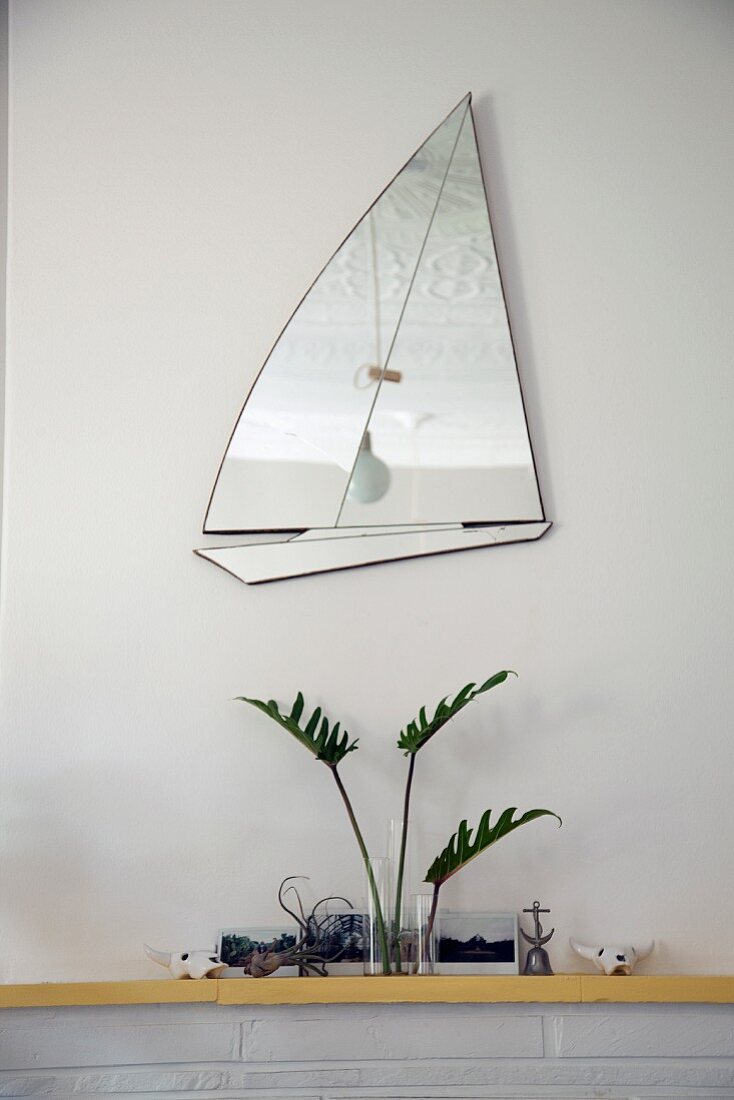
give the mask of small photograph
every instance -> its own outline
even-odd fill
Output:
[[[439,974],[506,974],[519,974],[518,932],[518,919],[515,913],[498,913],[439,911],[437,953]]]
[[[323,958],[335,960],[325,963],[329,975],[363,974],[364,956],[364,923],[366,919],[363,913],[352,909],[336,910],[329,909],[329,922],[323,926]]]
[[[227,969],[220,973],[220,978],[241,978],[245,976],[252,954],[256,952],[274,951],[279,952],[294,946],[296,942],[296,930],[265,926],[222,929],[219,938],[219,958],[227,965]],[[289,977],[298,976],[298,966],[281,966],[272,977]]]

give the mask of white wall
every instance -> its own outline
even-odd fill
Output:
[[[273,919],[280,876],[307,873],[318,892],[359,890],[358,860],[328,773],[264,718],[230,699],[245,692],[289,700],[300,687],[362,738],[342,769],[374,849],[382,848],[385,820],[398,814],[404,764],[393,741],[420,705],[504,666],[521,676],[475,704],[419,758],[417,826],[440,837],[487,807],[548,805],[565,817],[561,832],[543,820],[512,836],[459,877],[445,899],[459,906],[521,908],[537,897],[553,906],[556,969],[576,969],[565,938],[658,937],[648,971],[734,971],[731,771],[732,307],[731,4],[712,2],[402,0],[220,3],[165,0],[24,0],[11,9],[9,323],[2,611],[2,979],[6,981],[154,976],[140,943],[186,948],[210,943],[218,926]],[[542,542],[247,589],[193,555],[217,465],[248,385],[305,286],[397,167],[466,91],[471,88],[546,508],[556,527]]]

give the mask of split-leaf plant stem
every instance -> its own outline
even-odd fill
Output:
[[[265,701],[239,696],[237,701],[245,701],[260,710],[288,731],[318,760],[323,762],[330,770],[344,804],[364,865],[375,910],[377,927],[381,945],[384,971],[390,974],[390,961],[387,930],[378,890],[365,841],[351,802],[337,767],[347,754],[358,749],[358,739],[351,740],[347,730],[341,731],[339,721],[331,726],[327,717],[322,715],[321,707],[317,707],[306,724],[301,726],[300,721],[304,708],[304,696],[299,692],[289,714],[282,714],[275,700]]]
[[[304,726],[300,724],[305,702],[300,691],[288,715],[284,714],[275,700],[265,701],[247,697],[237,697],[260,710],[290,733],[313,755],[330,769],[342,799],[359,848],[372,898],[381,950],[383,973],[391,974],[391,956],[397,973],[401,973],[400,940],[403,889],[412,792],[417,754],[434,735],[475,698],[502,683],[513,673],[503,669],[480,685],[471,683],[462,688],[450,703],[447,695],[439,702],[431,719],[427,717],[426,708],[422,706],[418,716],[401,731],[397,745],[409,759],[403,803],[403,814],[395,893],[393,928],[388,936],[387,915],[383,911],[368,851],[352,805],[337,767],[347,754],[358,749],[358,743],[337,723],[331,725],[318,706]],[[491,810],[484,811],[473,838],[466,820],[462,821],[445,848],[431,864],[424,881],[433,885],[433,897],[428,930],[430,936],[436,917],[440,889],[444,882],[487,848],[522,825],[542,816],[560,817],[551,811],[543,809],[530,810],[515,820],[513,807],[503,812],[494,825],[490,825]]]

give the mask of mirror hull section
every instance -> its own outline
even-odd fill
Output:
[[[369,565],[521,542],[536,541],[550,529],[551,522],[541,522],[499,525],[428,527],[415,530],[373,529],[311,530],[288,540],[250,545],[202,548],[193,551],[247,584],[258,584]]]

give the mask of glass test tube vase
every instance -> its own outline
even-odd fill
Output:
[[[391,950],[390,919],[392,895],[392,861],[387,857],[370,857],[365,866],[365,896],[366,900],[363,932],[364,948],[364,974],[369,976],[378,975],[387,975],[391,973]]]

